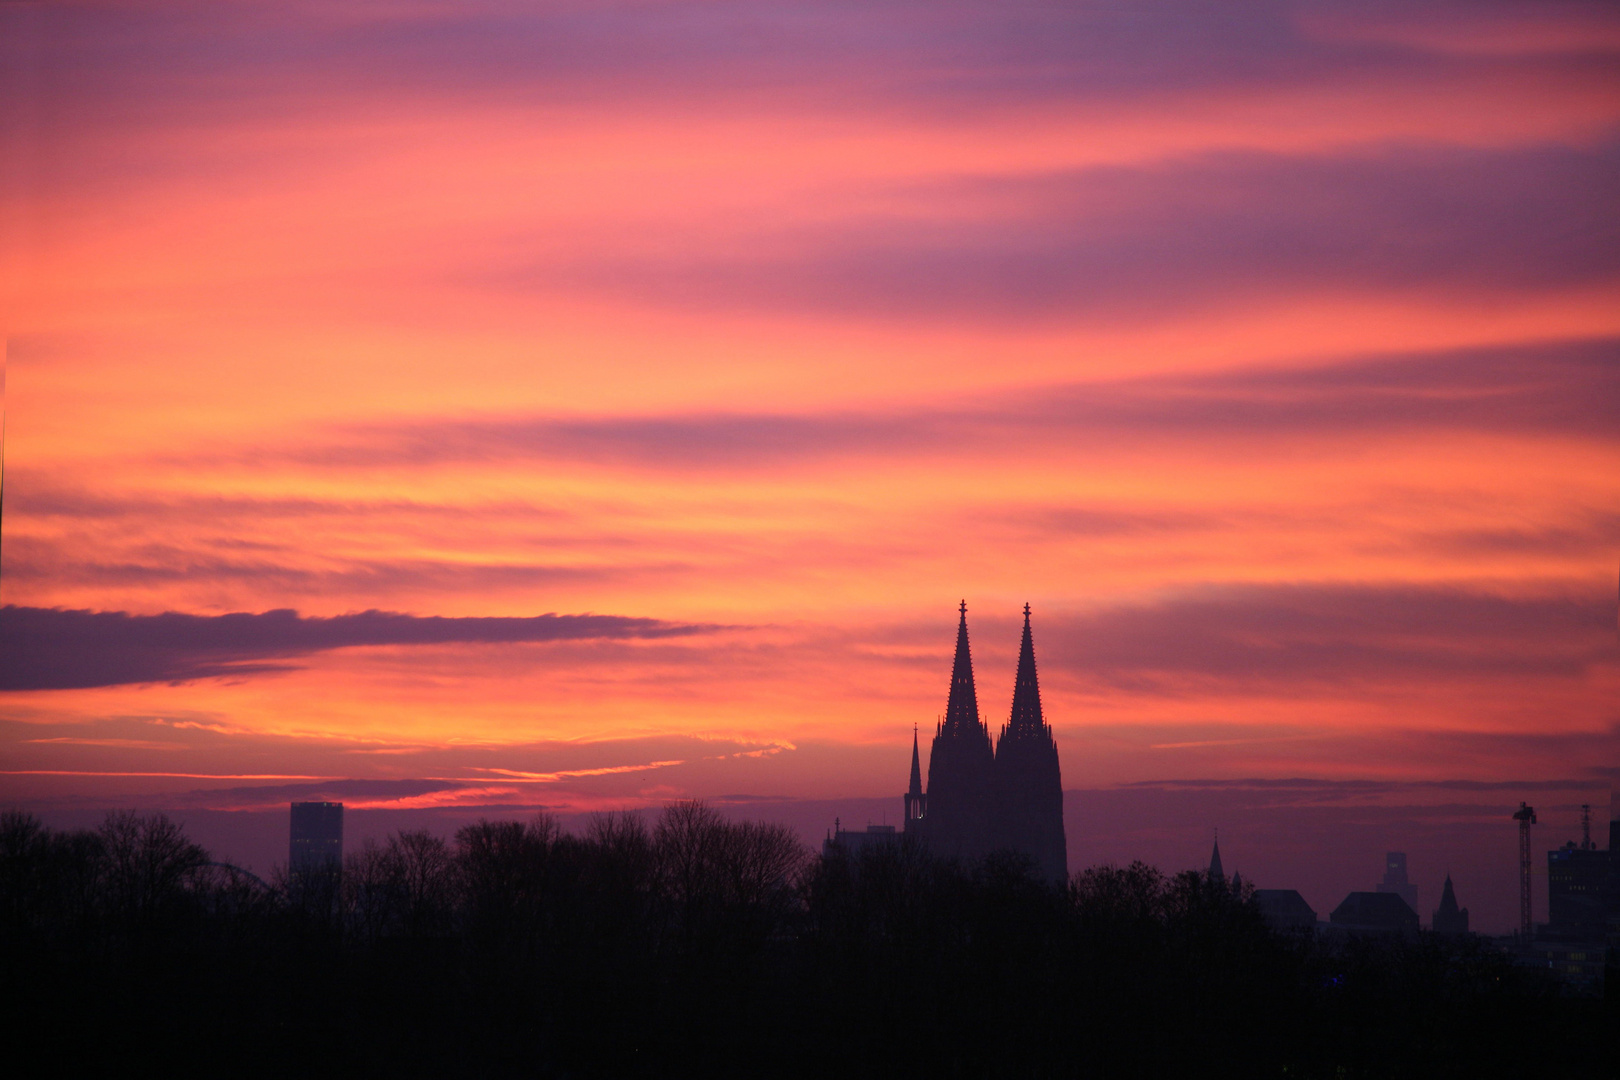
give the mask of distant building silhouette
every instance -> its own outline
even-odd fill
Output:
[[[1229,880],[1225,874],[1219,849],[1218,834],[1213,843],[1211,859],[1206,874],[1211,881],[1227,886],[1232,896],[1242,898],[1244,884],[1240,872],[1234,871]]]
[[[1330,914],[1330,924],[1337,929],[1362,932],[1397,933],[1415,935],[1419,928],[1419,917],[1399,893],[1392,892],[1353,892]]]
[[[1378,893],[1393,893],[1399,895],[1415,913],[1418,903],[1417,886],[1409,881],[1407,869],[1407,855],[1403,852],[1387,852],[1386,857],[1386,868],[1383,880],[1375,887]]]
[[[1605,979],[1605,950],[1602,941],[1543,941],[1534,944],[1528,951],[1538,967],[1543,965],[1567,985],[1577,990],[1602,996]]]
[[[289,871],[294,875],[334,869],[341,865],[343,850],[343,804],[335,802],[295,802],[290,804]]]
[[[1267,922],[1275,928],[1282,929],[1298,928],[1303,929],[1314,929],[1318,921],[1316,913],[1297,890],[1286,889],[1257,889],[1254,893],[1254,898]]]
[[[1038,683],[1029,608],[1026,603],[1019,661],[1009,721],[1002,729],[995,749],[993,783],[994,807],[998,817],[997,846],[1033,856],[1043,877],[1058,881],[1068,880],[1066,844],[1062,815],[1062,792],[1058,752],[1050,726],[1044,721]]]
[[[1431,926],[1434,932],[1443,935],[1455,935],[1464,934],[1469,931],[1469,918],[1468,909],[1459,907],[1456,900],[1452,880],[1448,872],[1443,887],[1442,896],[1439,906],[1433,913]]]
[[[869,825],[862,831],[844,830],[836,818],[834,828],[824,841],[823,854],[828,857],[838,851],[853,857],[858,857],[864,851],[873,846],[897,843],[901,836],[894,825]]]
[[[1545,966],[1576,992],[1602,995],[1605,982],[1615,985],[1616,946],[1620,944],[1620,910],[1620,875],[1614,853],[1620,837],[1620,822],[1611,817],[1608,850],[1601,850],[1591,837],[1590,805],[1582,805],[1582,842],[1568,842],[1561,848],[1548,852],[1548,922],[1541,927],[1536,941],[1523,943],[1522,958],[1539,966]]]
[[[1589,848],[1580,848],[1572,841],[1559,849],[1548,852],[1548,934],[1559,938],[1598,941],[1605,936],[1608,921],[1607,902],[1611,852]]]
[[[937,854],[974,860],[1000,848],[1031,856],[1042,876],[1057,881],[1067,880],[1066,840],[1063,826],[1061,776],[1056,744],[1041,708],[1028,604],[1010,717],[994,747],[978,708],[964,601],[962,602],[946,714],[936,730],[931,749],[926,793],[922,791],[919,749],[915,733],[910,787],[905,797],[906,831],[920,833]]]

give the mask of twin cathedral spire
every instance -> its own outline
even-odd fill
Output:
[[[1067,880],[1067,863],[1062,817],[1062,793],[1057,749],[1049,726],[1044,721],[1037,679],[1029,605],[1025,605],[1023,634],[1010,717],[995,745],[978,709],[966,616],[966,602],[962,602],[946,713],[932,741],[926,794],[922,788],[918,740],[915,731],[909,792],[905,796],[906,832],[920,833],[939,854],[972,859],[1005,848],[1032,858],[1044,878]]]

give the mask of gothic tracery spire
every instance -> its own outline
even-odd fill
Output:
[[[1026,603],[1024,607],[1024,627],[1008,730],[1011,734],[1033,734],[1041,732],[1045,727],[1041,704],[1032,635],[1030,605]]]
[[[977,701],[966,618],[965,599],[959,606],[960,616],[954,663],[943,732],[948,735],[960,734],[982,725]]]

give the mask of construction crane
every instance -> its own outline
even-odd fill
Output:
[[[1511,817],[1519,822],[1520,884],[1520,932],[1523,940],[1527,942],[1531,939],[1532,931],[1531,887],[1531,854],[1530,827],[1536,823],[1535,811],[1522,801],[1520,807]]]
[[[1597,846],[1591,839],[1591,804],[1581,804],[1581,811],[1582,839],[1581,850],[1586,851],[1596,850]]]

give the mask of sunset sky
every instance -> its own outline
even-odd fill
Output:
[[[358,810],[570,811],[721,797],[899,809],[914,723],[928,733],[945,703],[958,600],[967,600],[980,699],[993,730],[1005,721],[1025,601],[1070,799],[1071,866],[1132,855],[1073,815],[1108,793],[1259,790],[1281,815],[1338,807],[1378,854],[1448,822],[1475,838],[1477,865],[1512,856],[1511,806],[1538,799],[1546,847],[1571,839],[1582,801],[1604,818],[1620,755],[1620,9],[1610,3],[679,3],[169,3],[0,6],[0,264],[6,337],[4,523],[0,593],[0,801],[63,814],[122,804],[271,813],[293,797],[336,796]],[[1186,809],[1142,854],[1244,849],[1232,824]],[[1511,922],[1511,864],[1471,885],[1487,918]],[[1425,921],[1449,850],[1437,839],[1423,879]],[[1250,866],[1283,859],[1256,839]],[[1379,865],[1341,870],[1370,888]]]

